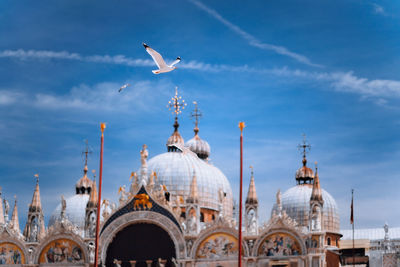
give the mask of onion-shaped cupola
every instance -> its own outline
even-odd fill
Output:
[[[186,105],[185,101],[183,100],[181,96],[178,96],[178,91],[176,86],[175,90],[175,94],[169,102],[167,106],[172,112],[175,116],[174,131],[172,135],[168,138],[166,146],[167,146],[168,152],[175,152],[178,148],[174,145],[178,145],[178,147],[183,147],[184,145],[184,140],[178,131],[179,125],[178,120],[178,116],[182,111]]]
[[[195,123],[194,132],[195,134],[193,138],[188,141],[187,141],[185,146],[191,150],[193,152],[200,158],[204,160],[207,160],[210,154],[210,147],[207,141],[201,139],[198,134],[199,130],[198,123],[199,119],[202,115],[199,109],[196,101],[192,102],[195,106],[195,108],[191,115],[195,119]]]

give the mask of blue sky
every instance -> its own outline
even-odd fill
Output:
[[[391,226],[398,226],[400,155],[400,80],[398,72],[400,68],[400,4],[394,1],[197,1],[45,1],[37,2],[4,0],[0,4],[0,166],[2,193],[11,203],[14,194],[18,195],[20,220],[23,226],[34,187],[34,174],[39,172],[42,199],[46,220],[60,200],[60,195],[73,196],[75,182],[82,176],[84,139],[88,139],[93,151],[89,161],[89,168],[98,170],[100,122],[106,122],[104,172],[104,196],[116,200],[119,185],[128,184],[130,172],[140,167],[140,147],[146,142],[151,157],[166,151],[165,142],[172,132],[173,116],[165,106],[173,95],[175,86],[187,102],[197,101],[204,116],[200,122],[200,136],[210,142],[212,162],[224,172],[230,181],[234,192],[238,193],[239,155],[239,121],[245,121],[245,194],[249,180],[249,165],[253,165],[260,204],[261,221],[268,220],[277,189],[284,191],[295,185],[294,173],[301,165],[301,155],[297,149],[305,132],[313,148],[308,156],[309,164],[318,160],[321,185],[338,201],[342,229],[350,228],[349,220],[351,187],[355,189],[355,213],[356,227],[381,227],[386,222]],[[142,46],[142,41],[147,43],[171,61],[178,55],[182,58],[175,71],[159,75],[150,73],[156,67]],[[193,137],[193,124],[189,115],[194,106],[189,104],[180,117],[180,132],[186,141]],[[119,95],[118,88],[126,83],[133,84]]]

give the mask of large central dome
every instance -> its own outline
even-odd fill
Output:
[[[233,200],[231,187],[225,175],[216,167],[201,159],[194,153],[187,149],[178,149],[173,152],[169,152],[158,155],[152,158],[148,162],[148,170],[157,172],[157,184],[162,184],[166,186],[171,195],[182,196],[184,200],[189,197],[191,181],[196,174],[198,190],[198,195],[200,207],[212,210],[218,211],[220,206],[219,191],[222,190],[226,195],[222,204],[223,214],[226,216],[232,217]]]

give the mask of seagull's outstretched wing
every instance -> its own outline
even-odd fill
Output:
[[[157,65],[159,69],[166,68],[167,66],[164,60],[160,54],[146,44],[144,42],[143,45],[148,53],[149,53]]]
[[[120,92],[127,87],[131,85],[130,84],[126,84],[122,86],[121,86],[118,92]]]
[[[171,66],[171,67],[175,65],[181,61],[181,58],[180,57],[176,57],[178,58],[173,62],[172,63],[170,66]]]

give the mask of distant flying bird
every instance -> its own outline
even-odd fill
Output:
[[[152,70],[153,73],[156,74],[164,73],[172,71],[173,70],[177,68],[173,65],[175,65],[181,61],[181,59],[179,56],[171,65],[167,65],[161,55],[153,49],[148,46],[147,44],[143,43],[143,45],[148,53],[149,53],[155,62],[159,69],[157,70]]]
[[[130,84],[126,84],[122,86],[121,86],[118,92],[120,92],[127,87],[131,85]]]

